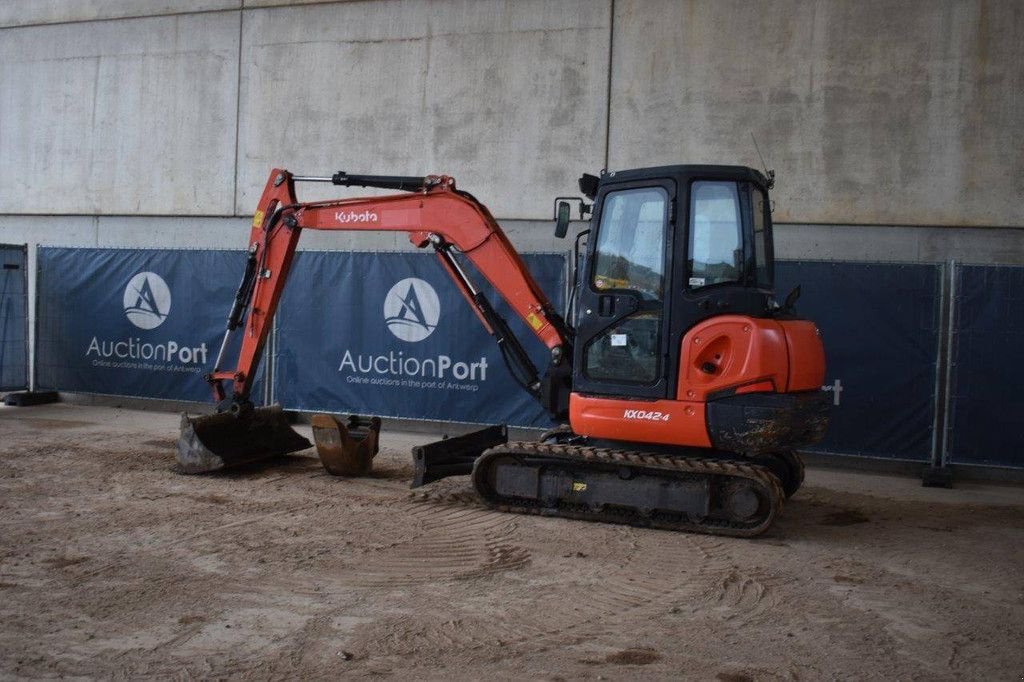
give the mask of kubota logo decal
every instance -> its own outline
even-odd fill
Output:
[[[163,323],[170,311],[171,295],[168,286],[160,276],[151,272],[141,272],[133,276],[126,286],[123,297],[123,305],[124,311],[129,321],[138,328],[146,330],[154,329]]]
[[[440,303],[437,293],[428,282],[417,278],[406,278],[396,283],[385,297],[383,312],[388,329],[395,337],[408,342],[417,342],[426,339],[436,328],[440,315]]]
[[[663,413],[659,411],[648,411],[642,410],[628,409],[624,411],[624,418],[629,419],[663,421],[669,421],[670,417],[669,413]]]
[[[379,217],[377,213],[367,210],[361,212],[351,211],[336,211],[335,218],[338,223],[375,223],[379,221]]]

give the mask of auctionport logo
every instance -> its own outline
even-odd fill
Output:
[[[129,369],[198,372],[207,364],[207,347],[205,342],[195,345],[174,340],[156,340],[130,336],[115,339],[93,336],[84,355],[92,360],[92,366],[116,369]],[[169,314],[171,303],[171,293],[163,278],[152,272],[144,271],[134,275],[127,284],[123,296],[123,310],[128,320],[136,327],[143,330],[153,330],[163,324]]]
[[[125,289],[123,297],[123,307],[126,317],[132,324],[141,329],[150,330],[159,327],[165,320],[170,311],[171,295],[166,282],[158,275],[152,272],[145,271],[136,274],[128,283]]]
[[[403,350],[387,350],[382,353],[360,353],[346,348],[337,371],[347,373],[345,380],[348,384],[379,386],[390,386],[423,390],[437,389],[476,392],[487,379],[488,362],[485,355],[474,361],[442,354],[431,357],[418,357]],[[440,300],[434,288],[424,280],[410,277],[397,281],[386,294],[383,309],[385,324],[392,335],[405,342],[419,342],[431,335],[438,325],[440,314]]]
[[[386,325],[390,332],[399,339],[408,342],[419,342],[429,337],[437,326],[440,315],[440,302],[437,293],[429,283],[419,278],[405,278],[396,283],[389,291],[385,298],[383,310]]]

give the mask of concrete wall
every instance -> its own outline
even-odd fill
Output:
[[[20,214],[233,214],[239,35],[239,13],[212,13],[0,29],[0,158],[5,166],[0,189],[0,212]]]
[[[203,12],[212,10],[239,9],[242,5],[241,0],[3,0],[0,4],[0,27],[28,26],[42,24],[81,22],[100,20]]]
[[[0,4],[0,34],[0,155],[9,171],[0,188],[0,214],[250,215],[271,167],[282,166],[303,173],[357,172],[399,174],[448,173],[484,199],[497,216],[519,220],[547,217],[554,194],[570,192],[580,171],[604,164],[607,114],[607,69],[611,17],[609,1],[485,0],[348,2],[215,11],[239,5],[216,0],[124,2],[96,0]]]
[[[247,213],[259,198],[270,168],[276,165],[308,173],[345,171],[386,174],[448,173],[484,201],[499,218],[531,219],[549,215],[553,195],[569,191],[582,169],[600,167],[604,160],[609,22],[608,4],[576,0],[469,0],[446,2],[388,0],[247,11],[242,33],[237,212]]]
[[[767,4],[738,0],[616,0],[609,156],[611,167],[691,161],[714,162],[725,159],[760,165],[750,134],[755,134],[766,159],[779,172],[776,221],[805,223],[1024,226],[1024,64],[1024,3],[1014,0],[976,2],[927,0],[781,0]]]
[[[675,162],[759,163],[750,133],[778,173],[777,222],[818,225],[1024,226],[1019,198],[1024,191],[1024,4],[1016,0],[788,0],[754,3],[738,0],[372,0],[353,2],[261,0],[6,0],[0,4],[0,154],[6,170],[0,188],[0,214],[228,216],[249,214],[269,166],[282,165],[304,172],[452,173],[503,219],[545,220],[555,195],[571,193],[580,171]]]

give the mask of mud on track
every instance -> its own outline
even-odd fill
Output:
[[[208,477],[185,477],[171,472],[178,415],[99,408],[49,406],[0,409],[0,677],[329,677],[595,679],[815,680],[866,677],[893,679],[1019,679],[1024,673],[1024,489],[965,485],[953,491],[922,489],[914,479],[809,470],[806,486],[788,504],[778,525],[760,540],[735,540],[494,513],[478,505],[465,479],[442,481],[421,494],[409,492],[410,446],[431,437],[384,432],[374,478],[332,479],[309,451],[264,468]]]

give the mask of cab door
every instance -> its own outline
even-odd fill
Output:
[[[690,328],[704,319],[725,314],[764,317],[768,315],[772,288],[773,261],[769,206],[764,191],[746,181],[730,178],[709,178],[700,176],[691,180],[680,215],[680,252],[686,268],[677,268],[678,280],[673,288],[679,292],[672,314],[672,334],[678,342]]]
[[[594,222],[597,231],[591,237],[587,264],[579,296],[574,391],[586,394],[628,398],[666,398],[670,390],[666,375],[668,311],[670,307],[671,259],[676,185],[670,178],[608,184],[598,192]]]

